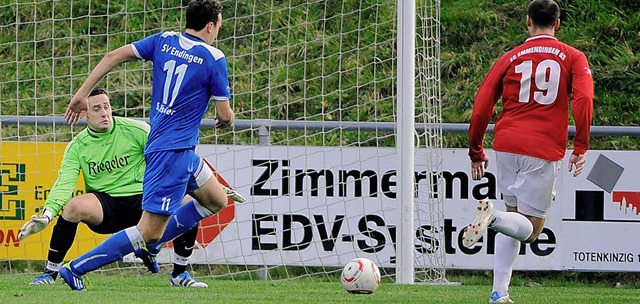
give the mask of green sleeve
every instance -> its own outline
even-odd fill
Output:
[[[56,217],[62,209],[68,202],[77,183],[80,172],[80,166],[77,148],[75,144],[75,140],[73,140],[67,145],[60,168],[58,172],[58,176],[45,203],[45,208],[51,211]]]
[[[144,132],[138,132],[134,133],[137,135],[138,142],[142,151],[144,151],[145,148],[148,140],[148,136],[150,131],[150,126],[146,123],[142,123],[142,130],[143,128]]]

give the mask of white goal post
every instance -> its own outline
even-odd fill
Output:
[[[366,257],[377,263],[384,277],[397,283],[446,282],[441,184],[442,138],[440,91],[440,0],[361,0],[355,1],[311,0],[265,1],[223,0],[223,24],[215,45],[227,56],[232,95],[231,103],[238,119],[233,129],[222,132],[211,130],[211,120],[204,120],[198,153],[209,160],[224,179],[248,199],[248,204],[230,206],[218,216],[203,222],[191,262],[199,267],[198,277],[290,279],[300,277],[335,279],[342,266],[355,257]],[[0,262],[12,267],[24,260],[45,261],[53,225],[20,243],[16,236],[23,223],[42,208],[55,179],[65,146],[85,125],[67,126],[62,118],[69,99],[105,53],[159,31],[184,31],[186,1],[76,0],[9,0],[0,4],[0,239]],[[148,118],[151,93],[151,63],[130,62],[114,70],[98,84],[110,93],[115,115],[143,119]],[[73,259],[106,238],[92,233],[82,224],[66,260]],[[110,271],[128,271],[143,268],[129,256]],[[170,245],[159,256],[164,268],[171,264],[173,251]],[[74,194],[85,191],[81,179]]]

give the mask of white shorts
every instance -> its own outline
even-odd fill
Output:
[[[534,157],[496,151],[497,173],[497,182],[498,190],[503,194],[505,203],[508,206],[517,208],[518,212],[528,216],[532,216],[545,219],[547,216],[551,204],[555,197],[555,186],[560,167],[561,161],[550,161]]]

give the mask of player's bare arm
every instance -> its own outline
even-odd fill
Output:
[[[88,97],[91,91],[103,77],[119,64],[138,59],[135,55],[130,45],[125,45],[105,55],[92,71],[81,87],[78,90],[71,100],[66,111],[65,116],[66,122],[69,124],[76,124],[85,114],[87,110]]]
[[[215,101],[216,115],[216,122],[213,128],[223,128],[232,126],[235,119],[234,113],[230,105],[229,100],[222,101]]]

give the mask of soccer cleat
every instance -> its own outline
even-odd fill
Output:
[[[201,282],[194,278],[186,271],[183,272],[176,277],[174,278],[171,272],[170,275],[170,282],[172,286],[193,287],[204,288],[208,288],[207,284],[203,282]]]
[[[149,252],[147,248],[142,248],[140,249],[135,251],[135,255],[143,261],[143,263],[151,273],[158,273],[160,269],[156,259],[156,255]]]
[[[494,207],[491,201],[487,199],[482,199],[478,204],[476,216],[472,223],[467,227],[464,230],[462,241],[463,246],[470,248],[483,236],[492,220],[493,220]]]
[[[509,294],[506,295],[501,297],[496,290],[491,295],[489,301],[489,303],[515,303],[514,301],[510,299]]]
[[[75,274],[70,268],[70,263],[65,263],[61,269],[60,268],[59,274],[63,279],[68,286],[73,290],[82,291],[85,287],[82,276]]]
[[[52,285],[55,283],[55,279],[52,277],[51,273],[46,272],[36,277],[33,281],[28,284],[30,285]]]

